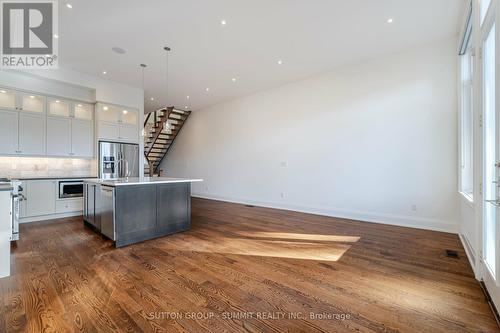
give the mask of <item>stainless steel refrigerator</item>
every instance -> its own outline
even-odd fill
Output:
[[[101,141],[99,143],[99,178],[104,179],[113,179],[131,177],[139,177],[139,146],[136,144],[129,144]]]

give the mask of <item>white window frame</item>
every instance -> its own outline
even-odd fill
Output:
[[[474,104],[474,48],[472,41],[472,30],[473,28],[472,9],[471,5],[469,16],[466,22],[463,39],[460,49],[460,102],[459,141],[460,145],[459,154],[459,191],[468,201],[472,203],[474,199]]]

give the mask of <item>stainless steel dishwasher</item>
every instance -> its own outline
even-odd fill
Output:
[[[98,208],[99,200],[100,186],[93,184],[84,184],[84,220],[89,224],[93,225],[96,229],[101,230],[100,222],[99,207]]]
[[[100,215],[101,229],[101,233],[107,237],[115,241],[116,240],[115,221],[115,191],[113,187],[101,185],[100,188]]]

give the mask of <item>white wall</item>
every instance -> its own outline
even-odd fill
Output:
[[[458,228],[457,164],[457,95],[456,40],[450,39],[397,54],[341,68],[331,72],[192,113],[161,168],[170,176],[193,176],[203,178],[206,182],[193,185],[193,194],[197,196],[319,213],[327,215],[455,232]]]

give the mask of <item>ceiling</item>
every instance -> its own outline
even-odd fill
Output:
[[[60,66],[142,88],[140,62],[148,65],[145,71],[145,111],[152,111],[167,104],[194,110],[301,79],[343,65],[457,35],[466,0],[223,0],[119,0],[61,0],[59,26]],[[166,92],[166,53],[163,46],[170,46],[168,102]],[[116,54],[111,47],[119,47],[126,50],[126,54]],[[73,8],[67,8],[66,3],[70,3]]]

